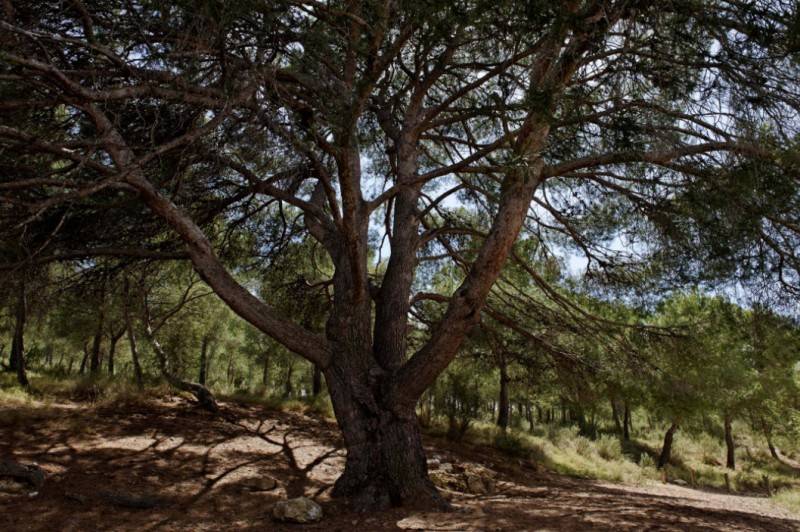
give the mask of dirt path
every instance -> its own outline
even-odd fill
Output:
[[[66,405],[24,409],[0,406],[0,456],[11,456],[22,462],[36,462],[50,474],[43,490],[34,497],[0,494],[0,530],[138,530],[354,530],[362,532],[392,530],[800,530],[800,520],[773,506],[768,499],[710,494],[676,486],[630,487],[568,478],[541,472],[486,450],[449,447],[442,442],[428,442],[429,452],[450,463],[480,463],[497,473],[497,488],[493,494],[477,496],[451,491],[446,492],[456,511],[444,514],[411,513],[401,510],[365,515],[351,513],[339,501],[331,501],[327,494],[344,461],[334,425],[300,415],[269,411],[259,407],[224,406],[228,421],[216,418],[181,401],[100,408]],[[270,505],[282,498],[306,494],[322,503],[326,516],[319,525],[280,527],[270,520]],[[278,487],[269,491],[251,491],[253,479],[275,478]]]

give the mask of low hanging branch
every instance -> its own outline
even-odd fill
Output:
[[[173,374],[168,367],[166,352],[155,336],[156,330],[165,324],[167,319],[177,313],[190,299],[189,295],[193,283],[183,294],[178,304],[161,319],[155,329],[152,324],[146,294],[143,293],[143,309],[142,318],[145,336],[152,347],[158,361],[160,371],[162,375],[172,387],[193,394],[202,408],[214,413],[219,413],[219,408],[213,394],[204,385],[184,380]]]

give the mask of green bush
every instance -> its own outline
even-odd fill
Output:
[[[622,458],[622,447],[618,438],[607,435],[602,435],[595,443],[598,455],[602,458],[609,461],[618,460]]]

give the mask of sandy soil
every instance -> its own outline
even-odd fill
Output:
[[[301,415],[271,411],[259,407],[224,405],[224,419],[204,412],[181,400],[166,402],[103,407],[68,404],[34,408],[0,406],[0,456],[39,465],[49,473],[43,489],[35,495],[0,494],[0,531],[35,530],[323,530],[327,531],[438,530],[800,530],[800,516],[793,516],[764,498],[713,494],[672,485],[633,487],[563,477],[537,470],[533,465],[505,458],[490,450],[452,446],[441,441],[427,440],[428,453],[455,464],[480,464],[497,473],[497,488],[493,494],[479,496],[447,491],[455,510],[448,513],[416,513],[397,509],[379,514],[357,514],[329,496],[329,489],[342,467],[344,454],[334,425]],[[303,495],[310,496],[322,504],[326,517],[317,525],[278,525],[270,519],[271,505],[279,499]],[[254,479],[275,478],[277,487],[267,492],[248,489]],[[144,500],[149,508],[130,508]]]

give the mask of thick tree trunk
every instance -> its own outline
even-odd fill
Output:
[[[373,402],[369,390],[354,391],[362,387],[357,376],[341,368],[329,367],[324,371],[335,414],[344,437],[347,455],[344,473],[336,482],[333,491],[333,496],[350,498],[357,510],[373,510],[398,505],[427,508],[432,506],[444,508],[446,504],[428,477],[426,460],[417,419],[414,411],[394,412]]]
[[[724,423],[726,447],[727,451],[726,463],[726,467],[730,469],[735,469],[735,443],[732,434],[732,420],[730,415],[726,414],[724,417]]]
[[[622,432],[624,441],[629,441],[630,439],[631,416],[630,409],[628,401],[624,402],[623,426],[623,430]]]
[[[662,468],[669,462],[671,455],[671,449],[673,441],[674,435],[678,427],[678,426],[674,421],[667,431],[665,435],[661,453],[657,465],[658,469]]]
[[[29,383],[27,378],[24,353],[24,334],[27,315],[27,297],[25,284],[24,280],[20,280],[19,285],[18,297],[15,315],[15,324],[10,357],[10,369],[16,372],[18,382],[22,386],[27,387]]]
[[[509,382],[506,365],[503,360],[500,364],[500,381],[498,401],[498,407],[497,424],[501,429],[506,430],[509,424],[509,392],[508,388]]]

